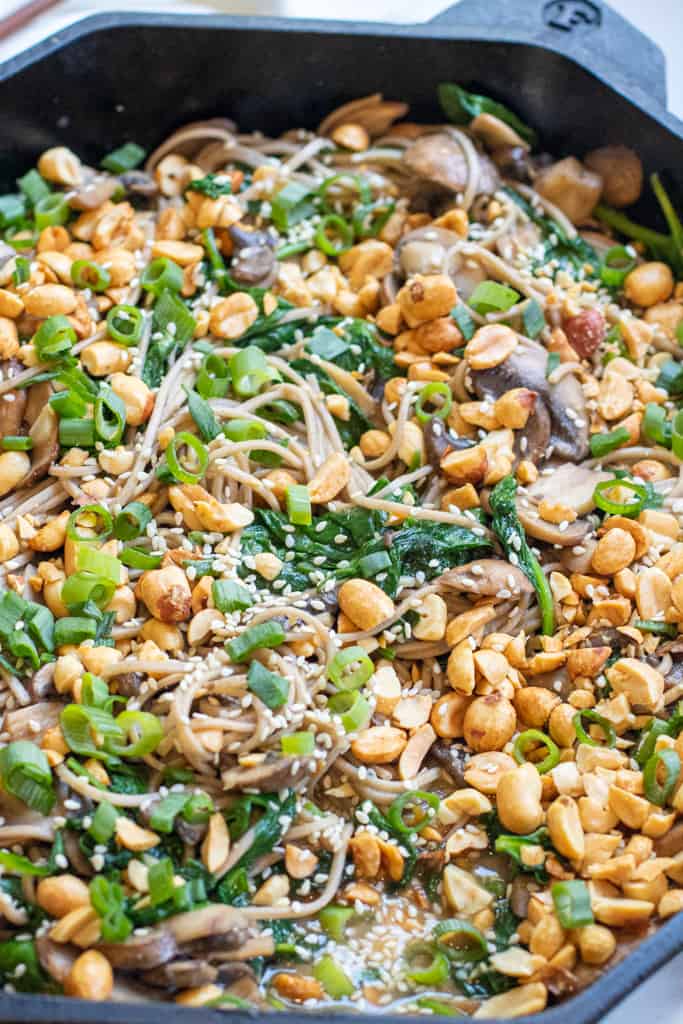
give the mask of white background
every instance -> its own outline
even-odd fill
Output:
[[[212,2],[195,3],[190,0],[117,0],[65,0],[9,39],[0,42],[0,62],[59,28],[88,14],[108,10],[220,11],[234,13],[256,13],[318,18],[322,16],[339,19],[409,23],[428,19],[447,6],[447,0],[424,0],[418,5],[412,0],[216,0]],[[660,46],[667,58],[669,109],[683,119],[683,0],[611,0],[611,4]],[[603,1020],[602,1024],[683,1024],[683,953],[625,1000]],[[0,17],[9,13],[19,6],[18,0],[0,0]]]

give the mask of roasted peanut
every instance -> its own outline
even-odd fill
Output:
[[[113,988],[113,972],[110,964],[104,955],[96,950],[87,950],[76,959],[64,981],[64,990],[67,995],[79,998],[99,1001],[108,999],[111,995]]]
[[[478,754],[496,750],[501,750],[513,735],[516,727],[516,715],[513,705],[500,692],[494,692],[485,696],[475,699],[468,708],[464,717],[464,736],[469,747]]]
[[[542,790],[541,779],[535,767],[528,762],[506,772],[501,776],[496,793],[498,813],[505,827],[518,834],[527,834],[539,827],[543,820],[543,809],[540,801]]]
[[[339,590],[338,597],[340,608],[360,630],[374,629],[382,622],[394,614],[394,602],[376,585],[366,580],[360,579],[351,579],[344,582]]]

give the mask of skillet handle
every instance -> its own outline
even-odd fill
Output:
[[[462,0],[432,19],[430,24],[462,30],[468,27],[476,28],[478,39],[487,34],[495,41],[505,37],[537,44],[561,52],[625,93],[631,84],[666,107],[666,76],[664,56],[658,46],[601,0],[475,0]]]

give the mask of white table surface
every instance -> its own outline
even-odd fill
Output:
[[[276,14],[297,17],[326,17],[352,20],[410,22],[429,19],[447,6],[444,0],[421,0],[418,17],[415,12],[419,6],[410,0],[216,0],[212,2],[194,2],[190,0],[111,0],[64,0],[59,5],[8,39],[0,42],[0,62],[62,27],[89,14],[112,10],[143,11],[147,10]],[[683,119],[683,0],[611,0],[611,5],[656,42],[666,54],[669,109]],[[603,1019],[602,1024],[683,1024],[683,952]],[[0,0],[0,15],[8,14],[20,5],[14,0]]]

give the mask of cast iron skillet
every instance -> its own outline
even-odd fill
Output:
[[[683,124],[667,112],[663,55],[655,45],[598,0],[466,0],[426,24],[406,26],[225,17],[107,14],[84,20],[0,66],[0,189],[7,190],[46,147],[65,143],[93,162],[127,139],[152,147],[185,121],[220,114],[233,117],[243,129],[258,129],[274,134],[297,125],[313,127],[336,105],[375,91],[411,103],[411,119],[436,120],[435,92],[438,82],[453,80],[507,102],[537,129],[551,153],[581,153],[600,144],[623,143],[636,147],[648,171],[666,169],[683,196]],[[167,1024],[226,1024],[224,1012],[186,1009],[170,1004],[91,1003],[55,997],[0,995],[0,1024],[156,1024],[161,1014]],[[683,913],[577,996],[540,1016],[518,1018],[523,1024],[591,1024],[683,947]],[[280,1024],[301,1024],[304,1014],[279,1013]],[[382,1022],[402,1024],[418,1018],[381,1013]],[[657,220],[647,198],[637,214]],[[247,1023],[249,1014],[232,1012],[233,1024]],[[358,1017],[334,1016],[342,1024],[358,1023]]]

